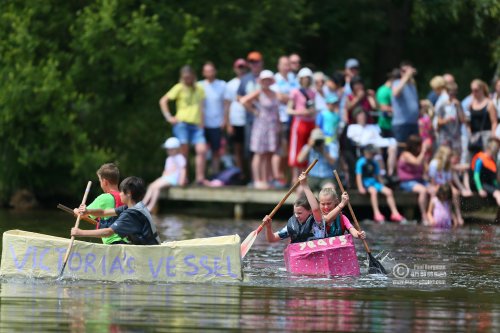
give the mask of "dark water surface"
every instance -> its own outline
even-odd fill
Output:
[[[231,284],[124,284],[72,281],[0,281],[0,332],[229,332],[242,331],[265,332],[435,332],[500,332],[500,247],[498,243],[500,227],[492,225],[470,225],[454,230],[433,230],[415,224],[401,225],[364,223],[373,252],[382,256],[384,265],[390,272],[389,276],[366,275],[365,254],[361,242],[355,241],[362,272],[361,277],[316,277],[292,276],[285,271],[282,252],[285,244],[267,244],[260,236],[244,260],[244,282]],[[164,239],[173,240],[224,235],[238,233],[243,239],[259,225],[258,221],[234,221],[230,219],[211,219],[180,216],[158,216],[157,223]],[[67,237],[74,218],[56,212],[17,213],[0,211],[0,231],[19,229]]]

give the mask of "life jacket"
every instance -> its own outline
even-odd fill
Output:
[[[332,223],[330,227],[330,229],[329,230],[327,225],[326,228],[326,237],[329,237],[340,236],[344,234],[346,230],[346,229],[343,222],[342,224],[342,214],[339,214],[336,218]]]
[[[131,234],[127,236],[131,243],[135,245],[159,245],[161,241],[157,232],[156,227],[153,221],[149,211],[141,201],[133,207],[126,209],[127,214],[132,215],[135,220],[140,222],[142,226],[140,234]]]
[[[113,216],[113,217],[106,218],[108,219],[97,218],[97,222],[96,229],[100,229],[107,228],[112,225],[117,218],[117,217]],[[114,208],[117,208],[124,205],[121,200],[120,193],[119,191],[111,191],[107,193],[113,195],[115,205]]]
[[[481,160],[483,167],[480,171],[480,178],[482,183],[488,184],[492,184],[496,182],[497,168],[496,164],[492,157],[487,155],[485,152],[479,152],[474,155],[471,161],[471,168],[474,173],[476,167],[476,163]]]
[[[314,222],[315,223],[313,215],[310,215],[304,223],[300,223],[294,215],[288,220],[287,225],[287,230],[289,235],[291,239],[291,243],[295,243],[304,242],[315,238],[314,237],[312,230]]]

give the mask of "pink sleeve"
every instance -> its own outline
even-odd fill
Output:
[[[342,222],[344,226],[347,231],[351,229],[352,227],[353,229],[353,226],[349,220],[346,216],[342,214],[341,217],[342,218]]]

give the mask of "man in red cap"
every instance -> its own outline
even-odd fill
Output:
[[[257,83],[259,75],[263,68],[263,58],[261,53],[257,51],[251,51],[247,56],[247,61],[250,72],[245,75],[241,78],[241,82],[237,92],[238,100],[247,95],[260,88]],[[253,124],[254,117],[251,112],[247,112],[246,122],[245,127],[245,143],[244,147],[245,155],[250,156],[250,151],[249,147],[250,141],[250,135]],[[255,179],[254,175],[252,175],[252,179]]]

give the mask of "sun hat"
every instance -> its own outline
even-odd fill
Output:
[[[262,70],[259,75],[259,79],[261,80],[266,79],[273,79],[274,81],[274,73],[272,71],[268,70]]]
[[[300,79],[304,77],[310,77],[312,80],[313,74],[313,73],[309,68],[305,67],[299,70],[298,75],[297,74],[298,79]]]
[[[339,102],[339,98],[338,98],[337,94],[333,93],[331,93],[326,96],[325,101],[328,104],[334,104]]]
[[[345,64],[345,68],[351,69],[349,68],[355,68],[360,67],[359,61],[358,60],[354,58],[351,58],[347,60]]]
[[[180,147],[180,141],[175,137],[169,137],[162,146],[163,148],[170,149],[176,149]]]

